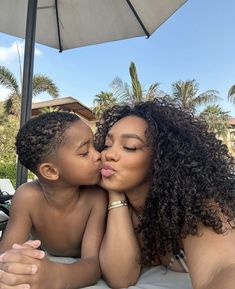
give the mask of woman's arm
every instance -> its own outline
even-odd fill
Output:
[[[187,236],[183,242],[193,286],[194,289],[234,289],[235,279],[235,230],[229,229],[225,234],[217,234],[210,228],[205,227],[201,225],[199,229],[199,234],[196,236]]]
[[[140,250],[128,209],[128,206],[123,206],[121,207],[115,208],[108,211],[108,215],[105,235],[101,246],[100,255],[100,261],[102,273],[105,279],[112,288],[125,288],[135,284],[139,276],[141,267],[140,262]],[[125,200],[126,198],[124,194],[116,192],[109,192],[109,204],[119,200]]]

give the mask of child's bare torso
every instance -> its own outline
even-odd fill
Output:
[[[38,199],[35,205],[31,211],[32,215],[32,224],[33,224],[31,232],[33,239],[40,239],[42,243],[42,247],[50,254],[57,256],[65,256],[80,257],[82,241],[88,219],[92,209],[92,202],[91,197],[93,189],[92,188],[90,193],[86,186],[86,189],[81,189],[71,206],[63,208],[54,206],[47,201],[45,197],[41,192],[35,194],[35,201]]]

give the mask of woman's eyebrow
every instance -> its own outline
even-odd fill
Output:
[[[138,140],[142,142],[143,143],[145,143],[145,141],[138,135],[130,133],[126,134],[122,134],[122,138],[127,138],[125,139],[133,138]]]
[[[129,139],[133,138],[138,140],[145,144],[145,142],[139,135],[131,133],[124,133],[126,134],[121,134],[121,138],[128,139]],[[106,137],[107,138],[111,139],[111,140],[113,139],[113,135],[112,133],[108,133]]]

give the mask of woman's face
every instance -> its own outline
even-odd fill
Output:
[[[106,136],[105,147],[101,154],[102,164],[103,164],[101,172],[102,176],[102,181],[106,189],[125,192],[136,190],[134,191],[145,189],[149,187],[149,172],[151,164],[151,149],[147,143],[146,132],[148,126],[145,120],[136,116],[127,116],[115,123]]]

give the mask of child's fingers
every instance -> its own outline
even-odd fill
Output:
[[[23,248],[21,249],[12,249],[7,251],[1,255],[0,256],[0,262],[13,262],[27,264],[31,264],[35,262],[35,259],[43,259],[45,256],[45,252],[44,252],[40,250],[29,248]]]
[[[22,244],[13,244],[12,248],[17,248],[17,249],[25,247],[29,247],[33,248],[37,249],[36,248],[40,247],[41,243],[41,241],[39,240],[28,240],[28,241]]]
[[[28,283],[30,283],[29,280],[30,282],[28,275],[20,275],[8,273],[0,270],[0,288],[2,289],[15,288],[19,289],[20,288],[24,289],[27,288],[29,289],[30,287],[31,286],[26,287],[24,286]],[[21,286],[17,287],[15,287],[19,285]]]
[[[29,284],[23,284],[15,286],[9,286],[0,282],[0,288],[3,289],[29,289],[31,288]]]
[[[29,275],[35,274],[37,272],[38,266],[35,264],[29,264],[15,263],[9,262],[11,263],[0,263],[0,270],[4,271],[5,272],[14,274]],[[1,285],[0,287],[1,289]]]

